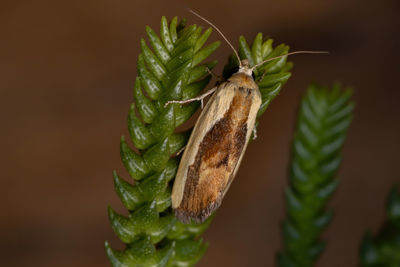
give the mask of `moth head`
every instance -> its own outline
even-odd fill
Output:
[[[254,80],[253,67],[252,69],[249,65],[249,61],[246,59],[244,59],[240,61],[240,65],[238,71],[239,73],[243,73],[247,75],[252,77]]]

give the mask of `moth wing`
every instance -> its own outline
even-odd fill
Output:
[[[246,140],[243,148],[233,172],[231,176],[231,179],[229,179],[228,183],[223,192],[221,198],[222,199],[228,190],[239,168],[245,153],[244,153],[246,149],[253,132],[258,112],[262,102],[261,94],[260,94],[259,90],[255,90],[253,100],[250,109],[247,124],[247,133],[245,139]]]
[[[239,87],[232,83],[224,83],[217,90],[204,109],[195,126],[181,161],[176,178],[172,195],[172,205],[178,218],[184,222],[189,222],[191,218],[199,222],[204,221],[220,204],[222,199],[233,179],[241,160],[254,126],[255,119],[261,100],[258,90]]]
[[[229,106],[230,100],[233,96],[231,90],[222,90],[227,88],[225,82],[218,87],[205,106],[200,115],[193,129],[190,137],[182,156],[174,183],[172,195],[172,206],[175,210],[179,206],[183,198],[183,195],[187,178],[187,171],[190,165],[192,165],[195,160],[197,150],[205,135],[212,127],[216,121],[221,119]],[[231,98],[227,99],[227,97]]]

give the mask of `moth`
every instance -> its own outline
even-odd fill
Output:
[[[237,52],[221,31],[205,18],[190,10],[190,12],[199,17],[216,29],[234,51],[239,63],[239,70],[228,79],[199,97],[181,101],[168,101],[166,105],[174,103],[183,104],[204,99],[208,95],[213,94],[202,111],[196,123],[182,156],[172,190],[172,207],[177,218],[184,223],[189,223],[193,220],[198,223],[204,222],[220,205],[222,200],[229,188],[237,172],[252,133],[256,138],[255,126],[256,116],[262,102],[260,90],[253,78],[253,70],[267,62],[282,57],[297,53],[315,53],[311,51],[299,51],[272,58],[251,67],[246,59],[241,60]]]

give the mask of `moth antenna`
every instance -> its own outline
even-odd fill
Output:
[[[239,56],[236,50],[233,46],[221,31],[215,25],[205,18],[194,11],[190,9],[188,9],[188,11],[204,21],[214,28],[222,37],[228,44],[232,49],[239,63],[239,66],[242,67],[241,61]]]
[[[259,63],[255,65],[251,68],[251,71],[267,62],[277,59],[287,56],[297,54],[329,54],[329,52],[327,51],[295,51],[293,52],[287,53],[283,55],[270,58]]]

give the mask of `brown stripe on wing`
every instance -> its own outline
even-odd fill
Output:
[[[220,206],[225,189],[230,183],[233,178],[233,172],[246,143],[247,129],[247,121],[251,105],[252,97],[250,89],[244,88],[240,88],[236,92],[229,108],[224,115],[206,134],[201,142],[193,164],[189,166],[182,200],[178,208],[175,209],[176,218],[185,223],[189,223],[191,219],[197,222],[203,222],[214,211]]]

